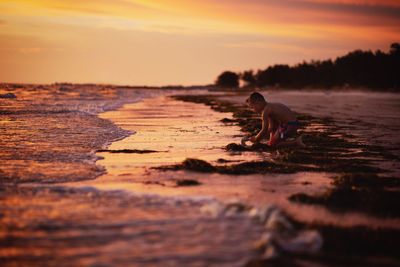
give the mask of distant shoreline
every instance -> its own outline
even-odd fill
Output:
[[[312,86],[296,87],[273,86],[261,87],[246,86],[237,88],[231,87],[221,87],[214,85],[193,85],[189,86],[177,85],[155,86],[126,85],[103,84],[89,83],[48,83],[50,84],[42,83],[14,83],[0,82],[0,90],[3,89],[10,90],[20,88],[27,86],[35,86],[38,90],[42,87],[48,86],[71,87],[79,86],[96,87],[102,86],[117,89],[147,89],[152,90],[156,89],[163,90],[197,90],[201,89],[213,91],[230,92],[240,92],[263,91],[316,91],[339,92],[369,92],[396,93],[400,93],[400,90],[396,88],[379,88],[381,89],[365,87],[343,86],[338,86],[325,88]]]

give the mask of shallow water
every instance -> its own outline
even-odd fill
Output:
[[[151,90],[144,91],[120,90],[105,86],[82,86],[76,87],[51,85],[53,86],[37,86],[33,85],[20,88],[0,88],[0,93],[11,92],[16,95],[17,99],[0,99],[0,172],[1,182],[56,182],[92,179],[104,171],[103,167],[93,164],[98,159],[93,152],[100,147],[104,147],[112,141],[128,136],[129,132],[115,126],[112,122],[98,118],[96,114],[119,107],[129,99],[130,102],[135,102],[152,94]]]
[[[41,187],[32,187],[24,186],[1,192],[1,206],[0,210],[2,214],[0,230],[0,257],[5,266],[16,264],[23,266],[153,266],[157,265],[168,266],[241,266],[254,255],[253,242],[259,238],[262,232],[262,226],[254,223],[249,217],[240,215],[230,218],[211,217],[200,212],[201,206],[214,200],[204,198],[200,199],[188,198],[164,198],[153,195],[130,194],[125,191],[100,191],[93,188]]]

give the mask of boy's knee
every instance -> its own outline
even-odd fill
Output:
[[[270,139],[268,143],[268,145],[273,147],[277,145],[279,142],[279,136],[276,136],[276,135]]]

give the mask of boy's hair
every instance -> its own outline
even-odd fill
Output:
[[[261,94],[257,92],[253,92],[246,100],[247,105],[248,104],[258,102],[266,102],[265,98]]]

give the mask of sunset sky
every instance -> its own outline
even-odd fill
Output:
[[[304,60],[334,58],[355,49],[388,50],[391,42],[400,42],[400,0],[212,0],[168,0],[163,1],[125,0],[0,0],[0,82],[48,83],[59,82],[128,84],[133,85],[159,85],[180,84],[185,85],[213,83],[216,77],[224,70],[241,71],[251,69],[263,69],[270,65],[278,63],[294,64]]]

